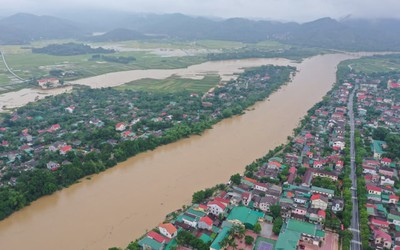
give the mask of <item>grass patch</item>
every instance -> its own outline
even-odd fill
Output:
[[[359,72],[363,72],[368,74],[372,73],[381,72],[400,71],[400,55],[396,54],[391,55],[377,56],[369,57],[365,57],[358,59],[347,60],[340,63],[340,66],[345,67],[351,67],[354,71]]]
[[[191,92],[200,93],[204,93],[213,87],[219,84],[220,80],[220,77],[216,75],[207,75],[202,79],[198,80],[192,79],[181,78],[177,76],[172,76],[166,79],[161,80],[151,79],[143,79],[135,81],[116,87],[117,89],[122,90],[130,89],[131,90],[136,90],[154,92],[178,92],[184,90]]]

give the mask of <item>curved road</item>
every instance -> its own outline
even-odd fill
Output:
[[[349,99],[348,104],[348,111],[350,127],[350,149],[351,163],[350,161],[351,170],[350,177],[352,181],[352,189],[351,187],[352,199],[353,209],[352,214],[353,214],[351,222],[351,227],[349,228],[353,234],[353,239],[351,242],[351,250],[361,250],[360,234],[359,227],[359,214],[357,194],[357,181],[355,161],[355,152],[354,129],[354,122],[353,101],[354,95],[357,88],[356,86],[352,92]]]
[[[5,59],[4,54],[0,49],[0,53],[3,61],[6,68],[13,76],[22,81],[26,81],[26,80],[20,77],[13,72],[9,67]]]

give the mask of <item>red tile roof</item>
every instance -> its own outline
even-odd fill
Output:
[[[213,221],[207,216],[203,217],[199,220],[210,226],[214,225],[213,224]]]
[[[155,240],[160,243],[163,243],[165,240],[165,238],[161,235],[156,232],[152,231],[150,231],[147,235],[147,237],[151,238]]]
[[[226,208],[226,207],[227,206],[222,203],[218,201],[211,201],[209,202],[208,202],[207,206],[215,205],[218,206],[223,210]]]
[[[164,223],[166,224],[160,224],[159,227],[166,229],[167,232],[171,235],[173,235],[177,230],[177,229],[173,224],[169,223]]]
[[[366,185],[367,190],[378,191],[376,192],[380,192],[383,190],[379,187],[378,187],[371,185]]]

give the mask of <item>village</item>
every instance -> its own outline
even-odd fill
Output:
[[[185,92],[171,93],[141,92],[129,90],[122,91],[110,88],[92,89],[85,87],[76,87],[73,92],[46,98],[19,108],[10,114],[4,115],[0,127],[0,195],[5,193],[5,200],[0,207],[0,219],[40,197],[72,184],[82,177],[103,171],[137,154],[194,134],[199,134],[224,118],[240,114],[248,107],[263,99],[282,85],[289,81],[290,75],[295,69],[293,67],[265,66],[244,72],[239,78],[204,93]],[[12,202],[15,197],[18,202]]]
[[[129,245],[126,249],[254,249],[258,250],[323,249],[349,249],[352,236],[350,225],[352,214],[351,180],[349,178],[349,130],[347,112],[349,97],[355,87],[355,104],[357,132],[356,136],[358,199],[360,211],[360,229],[363,249],[400,249],[400,228],[399,189],[400,185],[397,168],[400,140],[398,133],[400,114],[400,86],[398,74],[368,76],[349,72],[341,79],[322,101],[314,106],[295,131],[295,137],[290,137],[289,144],[280,146],[247,166],[244,175],[234,174],[228,183],[194,193],[192,204],[169,214],[164,222],[157,227]]]

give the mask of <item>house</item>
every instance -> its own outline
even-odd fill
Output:
[[[53,171],[57,170],[60,166],[61,165],[52,161],[51,161],[46,164],[46,165],[48,169]]]
[[[59,130],[61,128],[60,124],[55,124],[51,126],[49,130],[52,132]]]
[[[388,203],[395,204],[397,204],[399,200],[399,197],[395,195],[391,195],[390,194]]]
[[[371,185],[366,185],[366,188],[368,192],[368,194],[381,195],[382,191],[382,188]]]
[[[393,169],[389,167],[380,167],[379,170],[379,174],[381,174],[385,176],[390,177],[390,178],[393,177],[394,173],[394,169]]]
[[[75,106],[70,106],[64,109],[69,113],[72,114],[75,109]]]
[[[205,229],[210,231],[212,230],[213,222],[211,218],[207,216],[205,216],[201,218],[200,219],[198,223],[197,226],[199,229]]]
[[[390,165],[392,162],[393,161],[389,158],[385,158],[387,157],[381,159],[381,164],[385,166],[390,166]]]
[[[177,236],[177,229],[173,224],[169,223],[164,223],[166,224],[160,224],[159,227],[158,227],[161,234],[169,238],[173,238]]]
[[[373,140],[371,145],[371,149],[373,153],[373,157],[376,159],[380,159],[385,152],[384,150],[387,146],[386,142],[378,140]]]
[[[67,154],[68,152],[72,150],[72,146],[68,145],[65,146],[61,148],[60,149],[60,154],[63,155]]]
[[[252,209],[242,206],[238,206],[240,207],[234,207],[228,216],[226,220],[234,224],[244,225],[247,229],[253,229],[255,225],[259,220],[264,218],[264,213],[252,210]]]
[[[332,208],[331,208],[334,213],[335,211],[335,213],[339,211],[342,211],[344,207],[344,203],[343,199],[339,198],[335,198],[333,199],[332,200]]]
[[[248,206],[250,202],[252,197],[252,193],[250,192],[243,192],[241,196],[243,205]]]
[[[393,243],[392,240],[391,236],[387,233],[378,229],[374,229],[376,230],[373,230],[374,236],[375,241],[374,242],[376,246],[376,248],[380,248],[391,249],[392,243]]]
[[[121,123],[117,123],[115,126],[115,130],[118,131],[124,131],[126,128],[126,124],[123,122],[119,122]]]
[[[164,237],[157,233],[153,231],[151,231],[142,239],[137,243],[144,249],[161,250],[162,250],[166,241]]]
[[[313,196],[312,194],[310,201],[311,199],[311,206],[312,208],[316,208],[324,210],[326,210],[328,205],[328,198],[320,194],[314,194]]]
[[[228,227],[223,227],[220,232],[219,232],[217,236],[212,243],[210,247],[210,250],[220,250],[222,248],[220,244],[229,234],[230,228]]]
[[[323,188],[315,186],[312,186],[311,188],[311,192],[314,194],[321,194],[328,197],[328,198],[332,198],[333,197],[335,193],[334,190]]]
[[[256,182],[254,186],[254,189],[257,190],[265,192],[268,190],[268,185],[263,183]]]
[[[221,202],[217,201],[214,200],[207,203],[208,211],[209,212],[217,216],[225,211],[226,205]]]
[[[268,169],[272,169],[279,170],[281,167],[281,163],[280,163],[276,161],[271,161],[273,162],[269,162],[267,167]]]
[[[325,232],[320,229],[320,225],[317,225],[306,222],[296,220],[292,219],[288,219],[286,223],[284,223],[281,229],[281,233],[280,233],[274,249],[277,250],[294,250],[298,249],[298,245],[300,240],[309,243],[313,245],[318,246],[325,240]]]
[[[261,197],[259,204],[259,209],[263,211],[268,212],[270,211],[270,206],[273,205],[277,204],[278,200],[278,198],[271,196]]]
[[[370,224],[376,227],[384,229],[388,229],[389,227],[389,222],[385,221],[387,220],[377,219],[371,218],[370,220]]]
[[[335,142],[334,140],[332,147],[336,147],[341,149],[339,150],[344,150],[345,146],[345,142],[341,140],[336,140]]]
[[[50,88],[48,87],[53,87],[58,86],[60,82],[59,81],[57,78],[45,78],[37,80],[38,85],[42,88],[45,89]]]

